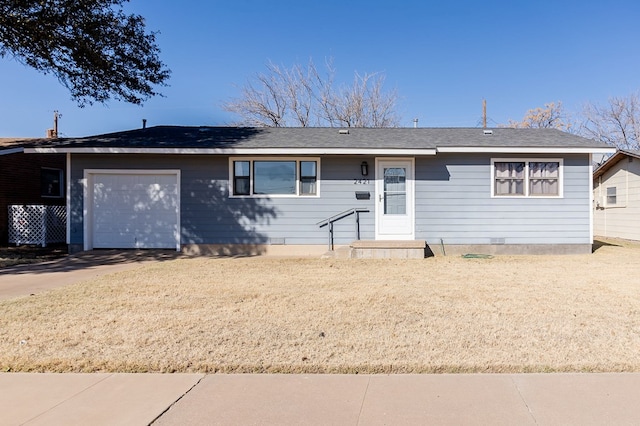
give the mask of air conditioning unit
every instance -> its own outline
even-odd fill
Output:
[[[595,196],[594,199],[594,207],[598,210],[604,209],[605,203],[604,205],[604,200],[602,196]]]

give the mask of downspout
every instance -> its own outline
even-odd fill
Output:
[[[629,159],[628,159],[625,166],[625,206],[626,208],[629,204]]]
[[[608,214],[608,209],[606,205],[602,189],[602,175],[600,175],[598,179],[599,179],[599,194],[600,198],[602,201],[602,211],[604,227],[604,236],[608,236],[607,222]]]
[[[593,246],[594,240],[594,211],[595,205],[594,201],[593,176],[593,164],[592,160],[593,154],[590,153],[588,159],[589,163],[589,187],[590,201],[589,212],[590,234],[590,242]]]

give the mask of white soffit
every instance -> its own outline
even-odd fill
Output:
[[[436,152],[445,153],[497,153],[520,154],[585,154],[590,153],[611,154],[616,152],[615,148],[576,147],[575,147],[439,147]]]
[[[417,156],[422,155],[436,155],[436,148],[422,149],[389,149],[369,148],[365,149],[361,148],[239,148],[235,149],[191,148],[102,148],[42,147],[40,148],[27,148],[24,152],[31,153],[74,153],[78,154],[82,153],[87,154],[202,154],[225,155],[383,155],[396,156],[400,155],[404,156],[411,155]]]
[[[408,148],[404,149],[362,148],[231,148],[218,149],[210,148],[144,148],[70,147],[37,147],[35,148],[24,148],[24,153],[55,153],[90,154],[200,154],[223,155],[349,155],[412,156],[435,155],[439,153],[495,153],[518,154],[612,154],[616,152],[616,148],[574,147],[445,147],[422,149]]]

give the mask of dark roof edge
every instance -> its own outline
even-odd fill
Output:
[[[617,152],[608,158],[594,170],[593,177],[594,179],[600,176],[610,169],[625,157],[631,157],[640,159],[640,151],[632,150],[619,149]]]

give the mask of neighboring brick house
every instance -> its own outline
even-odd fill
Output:
[[[44,154],[24,154],[24,147],[33,147],[43,142],[52,142],[41,139],[20,139],[0,138],[0,199],[0,245],[4,246],[8,245],[8,206],[17,204],[56,205],[64,206],[66,201],[65,194],[66,158],[65,154],[48,155]]]

